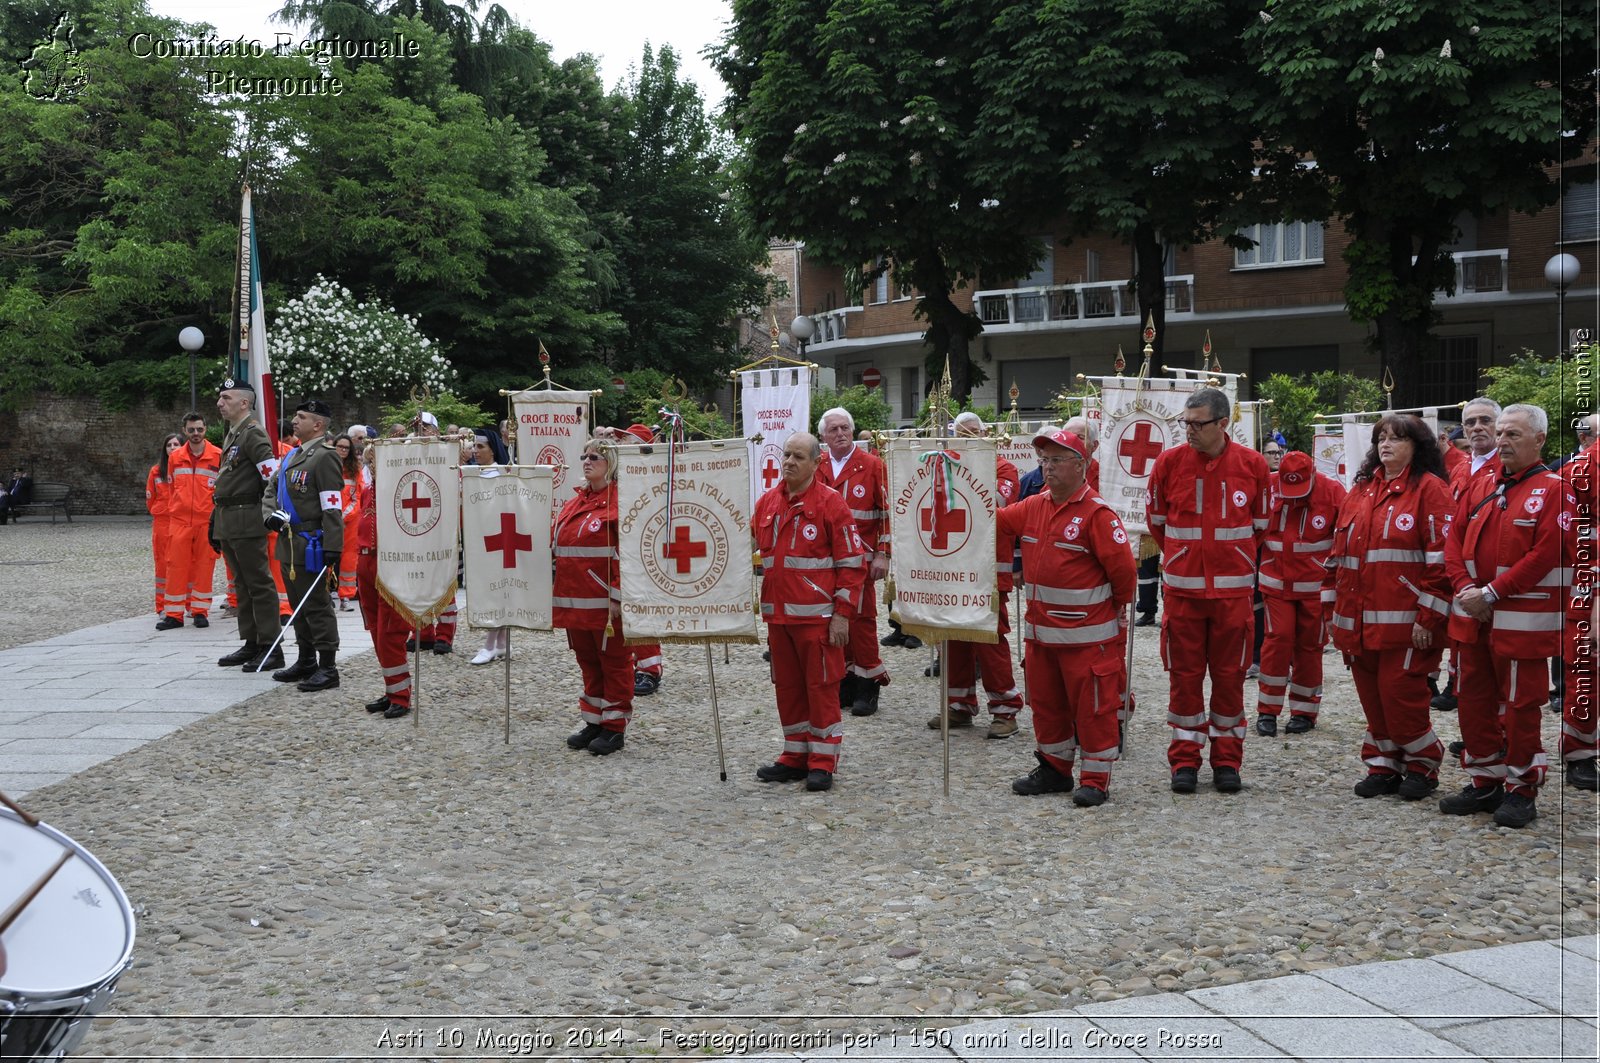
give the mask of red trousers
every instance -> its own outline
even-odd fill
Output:
[[[207,522],[185,521],[169,521],[165,615],[181,619],[186,611],[195,616],[208,615],[212,596],[214,569],[218,556],[209,546]]]
[[[849,624],[849,639],[844,651],[849,673],[864,678],[871,679],[881,686],[888,686],[890,678],[881,659],[876,621],[877,615],[877,583],[869,575],[861,589],[861,608]]]
[[[1484,642],[1455,644],[1459,671],[1457,693],[1462,736],[1466,746],[1461,762],[1474,785],[1484,787],[1503,783],[1509,791],[1534,798],[1546,775],[1547,761],[1540,735],[1542,709],[1548,697],[1548,661],[1544,658],[1519,659],[1495,657]]]
[[[1112,763],[1119,758],[1118,712],[1126,679],[1123,640],[1117,639],[1095,646],[1057,646],[1034,641],[1028,644],[1025,662],[1037,749],[1056,770],[1070,777],[1078,750],[1082,756],[1081,784],[1108,791]]]
[[[152,533],[152,546],[154,565],[154,612],[161,615],[165,606],[169,524],[165,517],[153,518]]]
[[[950,641],[946,646],[943,667],[948,678],[949,709],[971,715],[977,710],[976,676],[980,668],[990,713],[996,718],[1014,718],[1023,706],[1023,697],[1015,682],[1009,643],[1005,636],[1010,630],[1007,601],[1000,598],[999,640],[992,644]]]
[[[453,600],[434,623],[427,625],[422,628],[421,636],[424,641],[435,641],[453,645],[458,623],[458,608]]]
[[[607,731],[623,732],[632,715],[632,704],[634,684],[631,653],[619,633],[608,635],[604,629],[588,629],[568,628],[567,633],[568,641],[576,656],[582,676],[583,692],[580,698],[580,714],[585,724],[597,724]]]
[[[385,683],[385,695],[392,705],[407,706],[411,704],[412,683],[409,658],[405,646],[411,631],[409,624],[375,589],[376,554],[366,553],[358,556],[356,572],[359,602],[364,625],[371,634],[377,659]]]
[[[1287,704],[1291,716],[1316,717],[1319,711],[1323,684],[1323,650],[1328,638],[1320,600],[1297,600],[1264,595],[1265,636],[1261,647],[1258,704],[1258,714],[1277,717]]]
[[[1593,643],[1583,637],[1575,621],[1569,618],[1565,630],[1564,654],[1565,684],[1563,690],[1563,718],[1560,747],[1561,758],[1568,763],[1595,757],[1600,751],[1600,728],[1596,722],[1597,666],[1600,662]]]
[[[845,649],[827,644],[827,624],[768,624],[771,672],[780,722],[784,735],[783,750],[776,762],[793,768],[836,772],[842,743],[842,718],[837,689],[845,673]]]
[[[1349,656],[1349,666],[1367,722],[1361,755],[1370,773],[1384,775],[1410,772],[1436,779],[1445,749],[1431,726],[1430,709],[1431,691],[1426,683],[1430,673],[1439,667],[1443,649],[1419,650],[1412,647],[1397,647],[1365,651]]]
[[[1245,732],[1243,700],[1244,677],[1253,651],[1254,613],[1250,596],[1208,599],[1168,594],[1161,624],[1161,651],[1169,679],[1169,725],[1174,729],[1167,756],[1172,769],[1200,767],[1202,752],[1209,738],[1212,767],[1241,767]],[[1203,686],[1208,670],[1211,681],[1209,727]],[[1030,695],[1037,704],[1037,694],[1030,689]]]
[[[642,672],[650,675],[659,680],[663,673],[663,665],[662,650],[660,644],[638,644],[631,647],[633,659],[633,669],[637,672]]]
[[[358,581],[356,573],[357,558],[356,531],[353,520],[347,520],[342,550],[338,566],[338,597],[342,600],[348,600],[358,597]]]

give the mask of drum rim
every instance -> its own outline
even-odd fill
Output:
[[[69,848],[99,876],[123,914],[126,934],[121,954],[109,970],[92,982],[68,986],[36,987],[16,985],[8,981],[6,975],[0,974],[0,998],[10,1003],[18,1015],[44,1007],[59,1008],[64,1002],[83,998],[92,999],[108,985],[114,983],[129,968],[133,948],[137,935],[137,924],[127,895],[111,872],[84,846],[62,831],[42,821],[31,827],[20,816],[0,806],[0,819],[11,821],[22,827],[40,831]]]

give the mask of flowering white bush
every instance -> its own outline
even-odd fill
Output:
[[[418,385],[436,394],[449,388],[458,376],[448,361],[416,327],[416,320],[377,302],[358,302],[349,290],[319,274],[305,294],[284,304],[275,317],[268,342],[275,386],[282,395],[324,394],[344,387],[359,396],[398,394]]]

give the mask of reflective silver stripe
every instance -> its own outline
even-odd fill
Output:
[[[1349,617],[1336,613],[1332,618],[1332,622],[1334,626],[1345,630],[1353,631],[1355,627],[1355,622],[1353,617]]]
[[[1204,483],[1203,479],[1197,478],[1195,482],[1196,514],[1203,514],[1203,489]],[[1226,501],[1224,498],[1224,506]]]
[[[1438,737],[1430,727],[1426,733],[1411,742],[1401,744],[1399,749],[1410,754],[1415,754],[1439,742]]]
[[[1321,581],[1305,581],[1294,583],[1291,588],[1292,592],[1297,593],[1313,594],[1319,592],[1322,585]]]
[[[1324,603],[1334,603],[1337,599],[1336,591],[1329,589],[1324,589],[1321,593],[1321,601]]]
[[[609,559],[615,556],[615,551],[610,547],[593,547],[559,546],[554,549],[554,557],[583,558],[598,558]]]
[[[835,567],[843,568],[860,567],[865,567],[869,557],[865,554],[859,554],[853,556],[837,560],[832,562]]]
[[[1263,544],[1268,551],[1275,552],[1281,552],[1283,549],[1283,543],[1275,539],[1269,539]]]
[[[1258,694],[1258,700],[1260,704],[1267,705],[1283,705],[1285,701],[1285,695],[1281,693],[1270,694],[1263,691]]]
[[[1237,576],[1218,576],[1213,578],[1213,584],[1218,589],[1225,589],[1248,588],[1253,587],[1255,578],[1253,574]]]
[[[831,602],[817,605],[805,605],[790,603],[783,603],[783,612],[785,616],[806,617],[830,617],[834,614]]]
[[[1420,550],[1396,549],[1369,549],[1364,557],[1367,563],[1383,562],[1422,563],[1426,560],[1424,551]]]
[[[1062,742],[1054,743],[1038,743],[1037,748],[1040,752],[1049,755],[1054,755],[1068,761],[1072,760],[1077,748],[1077,742],[1073,738]]]
[[[888,515],[888,511],[878,510],[850,510],[851,514],[854,519],[858,521],[870,521],[887,519]]]
[[[1563,627],[1563,616],[1557,612],[1528,613],[1496,609],[1493,614],[1492,628],[1496,630],[1533,632],[1560,632]]]
[[[609,608],[610,599],[605,597],[599,598],[583,598],[555,596],[551,599],[553,607],[559,608],[604,610]]]
[[[1182,589],[1189,589],[1202,590],[1206,589],[1206,582],[1204,577],[1191,577],[1177,576],[1163,570],[1162,575],[1163,583],[1167,586]]]
[[[809,723],[803,721],[791,725],[787,725],[782,728],[783,734],[787,737],[798,734],[808,733],[810,729]]]
[[[1040,584],[1029,584],[1027,596],[1029,600],[1034,600],[1057,605],[1090,605],[1109,600],[1113,594],[1109,584],[1087,589],[1063,589]]]
[[[773,615],[775,612],[775,607],[772,603],[762,602],[761,605],[761,611],[764,616],[769,615]]]
[[[408,675],[405,679],[390,682],[386,682],[385,687],[386,694],[399,693],[410,689],[412,685],[411,679]]]
[[[1118,635],[1121,627],[1116,619],[1101,624],[1082,627],[1065,628],[1025,626],[1024,636],[1040,642],[1055,645],[1101,643]]]
[[[1361,561],[1354,556],[1342,555],[1331,559],[1333,564],[1337,567],[1353,569],[1359,569]]]
[[[381,674],[387,678],[396,675],[404,674],[408,672],[410,667],[409,663],[406,663],[388,668],[381,669]]]
[[[1282,581],[1262,571],[1258,577],[1260,586],[1265,589],[1282,590],[1285,588]],[[1320,583],[1316,585],[1320,587]]]
[[[1203,538],[1203,529],[1199,527],[1175,526],[1167,529],[1166,537],[1171,540],[1193,540],[1197,541]]]
[[[1147,514],[1147,521],[1150,525],[1155,526],[1166,525],[1167,519],[1165,515],[1155,514]]]
[[[1255,527],[1248,526],[1220,527],[1214,529],[1213,533],[1216,540],[1221,541],[1247,540],[1254,538],[1256,531]]]
[[[1538,582],[1537,586],[1546,587],[1561,587],[1570,586],[1575,580],[1575,569],[1558,567],[1552,569]]]
[[[1269,518],[1262,517],[1252,519],[1252,527],[1253,531],[1266,531],[1270,522]]]
[[[1475,580],[1478,576],[1476,563],[1474,559],[1470,558],[1464,558],[1464,566],[1469,576]]]
[[[1405,624],[1414,623],[1417,615],[1417,610],[1413,609],[1406,610],[1364,610],[1362,614],[1363,623],[1370,624]]]
[[[1291,694],[1306,697],[1320,697],[1323,692],[1323,687],[1319,685],[1314,688],[1292,683],[1290,683],[1288,689]]]
[[[834,567],[834,562],[831,557],[813,558],[790,556],[784,556],[783,561],[783,567],[787,569],[804,569],[808,570],[827,569]]]
[[[1186,741],[1201,745],[1205,744],[1208,736],[1204,731],[1175,728],[1172,735],[1173,740],[1180,741]]]
[[[1182,727],[1195,728],[1203,726],[1207,720],[1204,712],[1186,716],[1169,711],[1166,722],[1175,727]]]
[[[1007,561],[1001,561],[996,563],[996,574],[1003,574],[1011,573],[1013,571],[1012,564]]]
[[[1294,544],[1294,553],[1316,553],[1331,550],[1335,541],[1331,538],[1310,542],[1302,541]]]

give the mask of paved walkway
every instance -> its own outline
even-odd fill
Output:
[[[1107,1059],[1327,1059],[1592,1060],[1600,1056],[1596,938],[1582,937],[1553,942],[1529,942],[1418,959],[1376,963],[1193,991],[1134,997],[1057,1014],[989,1021],[929,1031],[924,1037],[882,1034],[865,1042],[763,1047],[792,1060],[863,1056],[886,1060]],[[0,652],[0,789],[17,798],[273,687],[271,678],[218,667],[215,659],[238,646],[232,622],[219,619],[209,630],[154,631],[154,617],[140,615]],[[354,611],[339,613],[344,659],[370,647]],[[735,1049],[713,1044],[665,1049],[691,1055]]]

